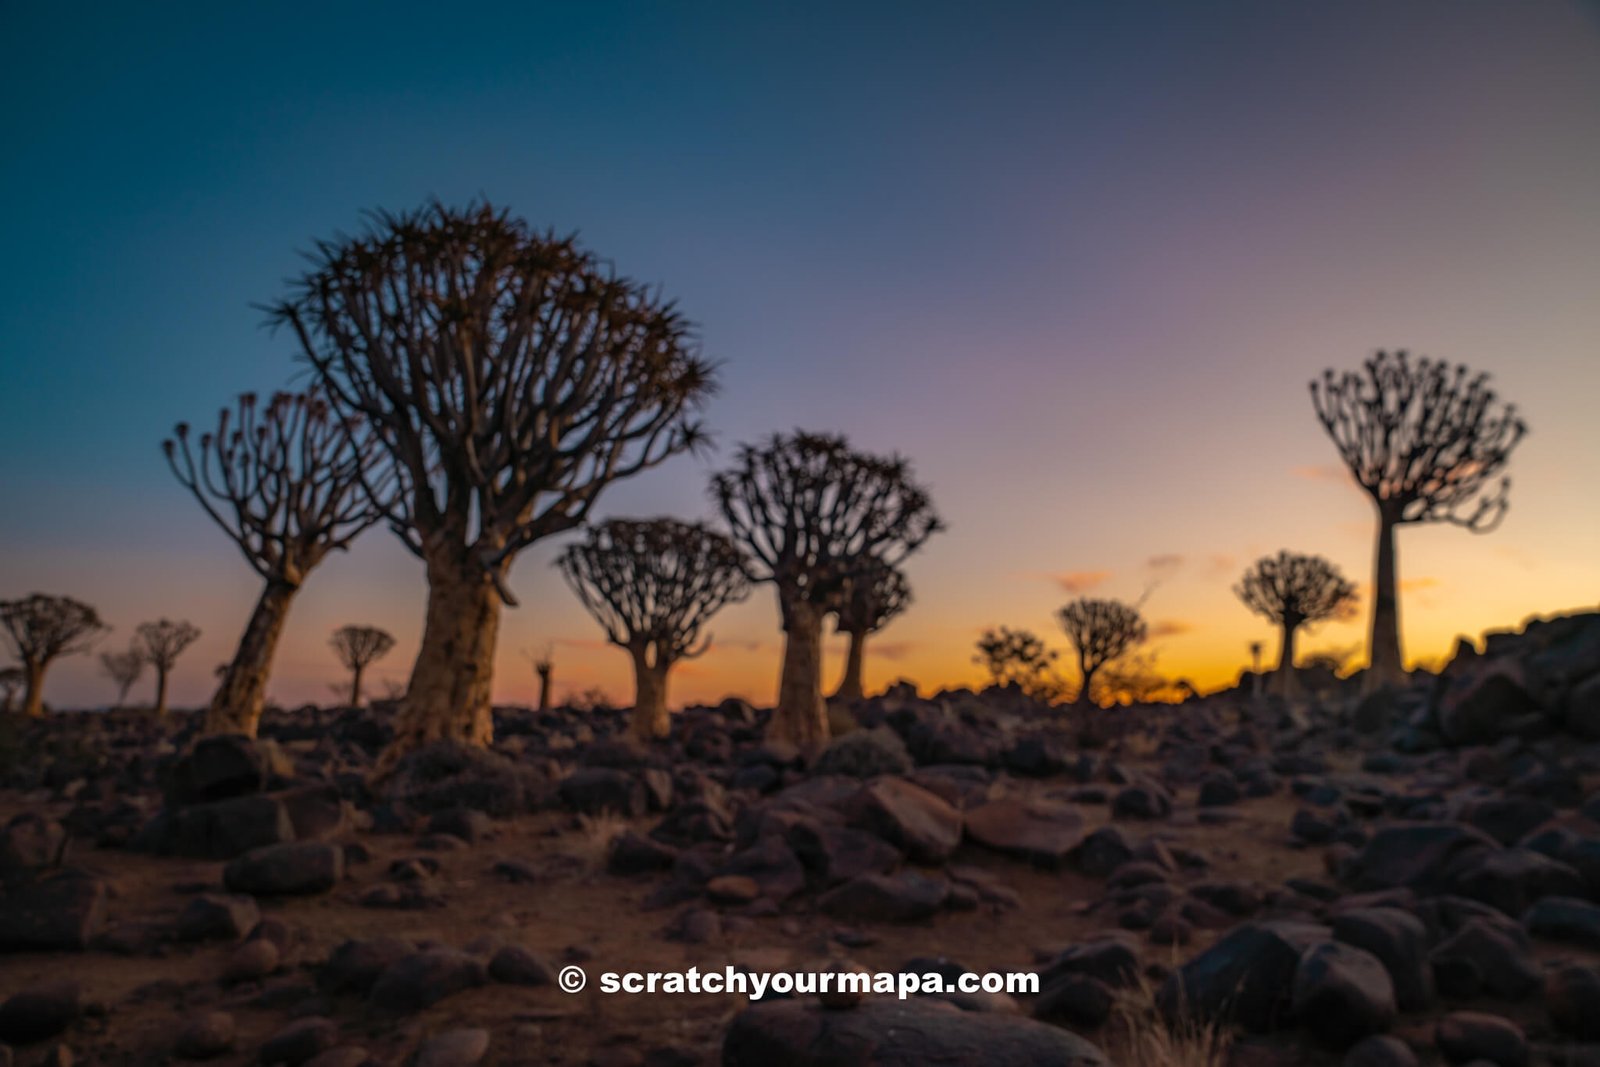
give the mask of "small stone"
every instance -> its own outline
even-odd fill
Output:
[[[337,1024],[326,1018],[314,1016],[297,1020],[280,1029],[262,1045],[259,1060],[264,1064],[287,1064],[291,1067],[298,1067],[336,1044],[339,1036]]]
[[[706,895],[714,902],[722,904],[742,904],[751,902],[760,896],[760,885],[751,877],[740,875],[724,875],[710,880],[706,886]]]
[[[231,953],[224,967],[222,978],[223,984],[233,984],[260,979],[272,974],[280,964],[280,953],[275,943],[264,938],[245,942]]]
[[[1486,1059],[1500,1067],[1528,1067],[1529,1048],[1524,1032],[1514,1023],[1502,1017],[1485,1013],[1463,1011],[1450,1014],[1439,1021],[1435,1033],[1435,1043],[1450,1063],[1459,1065]]]
[[[182,1059],[203,1060],[222,1055],[233,1048],[236,1032],[235,1022],[232,1015],[222,1012],[206,1012],[190,1019],[179,1032],[174,1044],[174,1054]]]
[[[11,1044],[30,1044],[61,1034],[81,1013],[81,990],[77,982],[65,981],[19,992],[8,998],[0,1006],[0,1042]]]
[[[474,1028],[465,1028],[448,1031],[430,1038],[423,1043],[412,1060],[412,1067],[472,1067],[480,1062],[487,1053],[490,1043],[490,1035],[486,1030]]]

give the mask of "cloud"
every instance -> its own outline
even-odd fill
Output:
[[[895,662],[904,661],[917,647],[917,643],[908,641],[876,643],[869,641],[866,647],[868,655],[880,659]]]
[[[1421,577],[1400,579],[1397,584],[1400,592],[1413,592],[1438,588],[1442,583],[1437,577]]]
[[[1194,627],[1191,623],[1181,620],[1158,620],[1149,626],[1149,638],[1153,640],[1168,637],[1173,637],[1193,631]]]
[[[1077,595],[1087,592],[1101,585],[1110,578],[1112,572],[1105,570],[1095,570],[1093,571],[1072,571],[1051,575],[1052,579],[1066,592]]]
[[[1212,553],[1208,558],[1209,569],[1213,576],[1232,573],[1237,567],[1238,561],[1235,555],[1228,553]]]
[[[1186,557],[1179,553],[1162,553],[1148,557],[1145,565],[1147,569],[1158,574],[1169,575],[1181,568],[1185,564]]]

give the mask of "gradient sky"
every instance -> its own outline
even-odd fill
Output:
[[[951,528],[909,564],[917,604],[876,639],[868,687],[907,675],[928,688],[977,680],[971,645],[984,625],[1026,626],[1060,643],[1052,612],[1076,590],[1145,601],[1162,667],[1208,687],[1234,678],[1255,639],[1276,639],[1229,591],[1248,561],[1284,547],[1328,555],[1364,584],[1370,572],[1373,515],[1314,420],[1305,384],[1325,366],[1354,366],[1375,347],[1402,347],[1488,369],[1533,426],[1515,456],[1512,512],[1492,536],[1413,526],[1400,533],[1403,635],[1410,658],[1444,655],[1454,637],[1600,601],[1600,11],[1577,2],[1344,0],[1320,3],[479,5],[449,18],[438,5],[6,5],[0,8],[0,247],[0,598],[44,590],[90,600],[116,628],[102,647],[120,647],[141,619],[186,616],[206,631],[174,676],[178,704],[201,704],[243,626],[259,580],[167,472],[157,445],[176,420],[204,423],[238,391],[280,388],[302,372],[253,306],[276,298],[311,240],[359,227],[363,209],[486,196],[538,224],[573,231],[626,274],[661,285],[700,326],[706,353],[724,363],[722,392],[708,412],[723,454],[676,461],[603,495],[599,515],[709,515],[704,481],[741,440],[792,427],[844,431],[861,447],[910,455]],[[374,681],[404,679],[417,645],[425,593],[420,563],[377,529],[314,574],[294,607],[270,691],[278,701],[326,700],[340,672],[326,638],[346,621],[382,624],[400,640]],[[550,567],[554,542],[522,554],[510,580],[523,605],[503,618],[496,699],[529,700],[534,676],[518,650],[556,642],[558,688],[632,693],[628,669]],[[773,696],[780,634],[771,589],[714,620],[717,648],[674,674],[674,701]],[[45,697],[59,706],[104,703],[113,691],[86,656],[54,668]],[[1330,626],[1301,642],[1305,650],[1356,645],[1362,625]]]

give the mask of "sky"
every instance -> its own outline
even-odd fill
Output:
[[[1376,348],[1402,348],[1486,370],[1532,426],[1512,459],[1512,510],[1494,534],[1409,526],[1398,535],[1406,656],[1437,661],[1458,637],[1600,602],[1600,418],[1600,6],[1575,0],[1351,0],[1317,5],[1261,2],[482,5],[448,19],[436,5],[0,5],[0,248],[0,599],[40,591],[85,599],[115,627],[99,647],[120,649],[144,619],[186,617],[205,631],[172,680],[177,705],[203,705],[259,590],[255,574],[166,469],[158,444],[178,420],[206,425],[233,396],[306,381],[288,337],[265,330],[260,306],[281,296],[313,241],[361,228],[365,210],[484,198],[581,243],[678,302],[722,376],[707,416],[719,450],[681,458],[606,491],[596,515],[714,518],[704,486],[739,443],[790,428],[844,432],[860,448],[909,456],[949,527],[907,564],[915,606],[868,643],[868,689],[907,676],[927,690],[980,681],[972,646],[984,626],[1026,627],[1064,648],[1053,613],[1075,594],[1140,600],[1161,670],[1207,688],[1234,680],[1258,639],[1276,656],[1276,634],[1230,591],[1247,563],[1283,548],[1326,555],[1365,588],[1371,572],[1375,515],[1315,421],[1306,384],[1326,367],[1353,368]],[[313,573],[293,607],[268,694],[285,703],[329,701],[342,673],[327,639],[343,623],[379,624],[399,643],[370,673],[374,690],[404,683],[420,634],[425,591],[421,563],[378,528]],[[520,555],[509,582],[522,603],[503,617],[495,699],[524,703],[537,691],[524,651],[554,647],[557,690],[631,698],[630,671],[551,566],[559,538]],[[775,695],[781,635],[771,587],[712,620],[713,650],[674,672],[673,703]],[[53,666],[45,698],[57,707],[105,704],[115,690],[82,655]],[[1358,648],[1365,614],[1301,638],[1302,651]],[[830,637],[830,684],[844,644]]]

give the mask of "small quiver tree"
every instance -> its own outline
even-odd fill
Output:
[[[836,700],[851,701],[860,700],[864,695],[863,676],[866,636],[880,630],[909,607],[912,600],[911,589],[903,571],[875,560],[869,560],[848,579],[835,621],[836,631],[847,635],[849,640],[846,662],[841,682],[834,695]]]
[[[605,631],[608,641],[629,652],[635,669],[636,695],[630,730],[639,741],[666,738],[671,728],[666,704],[668,673],[675,662],[705,653],[711,638],[700,638],[701,627],[722,607],[747,597],[750,589],[743,555],[728,537],[701,525],[663,518],[646,521],[612,520],[590,528],[586,540],[569,546],[556,561],[569,583]]]
[[[0,602],[0,622],[13,655],[21,663],[25,681],[24,714],[34,718],[43,717],[43,685],[48,665],[59,657],[88,651],[110,627],[101,621],[95,609],[70,597],[35,594],[20,599]]]
[[[1099,669],[1144,642],[1148,636],[1147,624],[1137,609],[1114,599],[1081,598],[1068,603],[1058,611],[1058,618],[1077,656],[1081,681],[1076,703],[1081,709],[1093,705],[1094,676]]]
[[[1297,695],[1295,640],[1299,628],[1329,619],[1347,617],[1354,607],[1357,590],[1331,562],[1319,556],[1280,551],[1276,556],[1260,558],[1245,574],[1233,591],[1249,609],[1279,626],[1281,633],[1279,665],[1276,674],[1278,695],[1289,699]]]
[[[113,682],[118,691],[116,707],[126,707],[128,693],[142,675],[146,661],[137,648],[131,647],[126,650],[118,652],[114,651],[102,652],[99,656],[101,674]]]
[[[20,667],[13,667],[0,668],[0,713],[9,714],[14,713],[17,693],[24,687],[26,680],[26,672]]]
[[[337,629],[330,639],[330,645],[342,663],[352,674],[349,692],[350,707],[362,707],[362,682],[364,672],[367,666],[386,655],[394,648],[395,640],[387,631],[377,627],[350,624]]]
[[[186,621],[174,621],[163,618],[157,621],[140,624],[137,628],[133,646],[138,655],[152,666],[156,674],[156,689],[154,713],[158,718],[165,717],[168,711],[167,698],[169,674],[179,655],[201,636],[201,630]]]
[[[895,567],[942,527],[926,490],[914,481],[909,463],[899,456],[883,457],[854,451],[843,436],[800,432],[774,436],[760,446],[742,446],[734,468],[715,475],[710,489],[736,540],[755,561],[755,580],[771,582],[777,590],[786,642],[777,705],[770,726],[773,738],[803,745],[827,741],[830,732],[822,689],[822,640],[825,617],[839,610],[851,578],[871,560]]]

